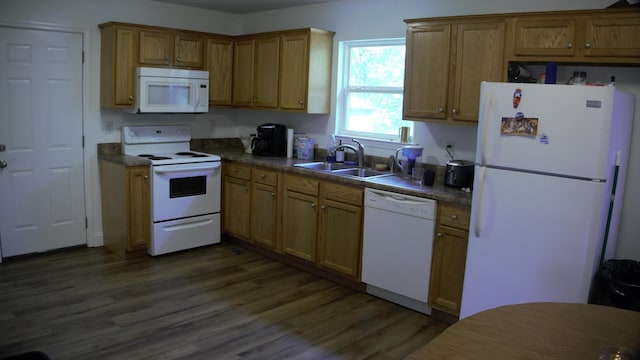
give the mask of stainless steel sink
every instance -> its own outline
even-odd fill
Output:
[[[294,164],[294,166],[308,169],[312,170],[325,171],[331,171],[343,169],[349,169],[354,168],[354,165],[347,164],[341,163],[317,162],[312,162],[310,163],[306,163]]]
[[[313,162],[309,163],[304,163],[294,164],[293,166],[326,173],[330,173],[334,175],[362,178],[366,178],[391,175],[389,173],[370,169],[360,168],[354,165],[339,163],[317,162]]]
[[[332,171],[333,174],[343,176],[349,176],[362,177],[366,178],[376,176],[387,176],[391,173],[378,171],[370,169],[360,168],[352,168],[350,169],[345,169]]]

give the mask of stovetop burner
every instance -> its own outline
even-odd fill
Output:
[[[157,156],[150,154],[141,154],[137,156],[145,158],[152,160],[167,160],[172,159],[171,157],[163,156]]]
[[[221,161],[220,156],[216,155],[198,152],[190,149],[190,142],[191,138],[189,128],[185,126],[138,126],[134,127],[122,126],[122,152],[126,155],[131,155],[147,159],[152,161],[152,165],[166,165]]]
[[[178,152],[174,155],[182,156],[197,157],[207,157],[210,155],[205,154],[190,152]]]

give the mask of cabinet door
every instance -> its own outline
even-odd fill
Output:
[[[111,61],[115,62],[114,66],[113,83],[108,83],[113,85],[114,97],[114,105],[119,106],[132,106],[135,92],[134,86],[135,82],[135,29],[118,28],[115,32],[116,33],[115,48],[115,54]],[[100,91],[111,91],[111,89],[104,88]],[[109,66],[105,64],[101,66]]]
[[[545,18],[535,19],[517,19],[515,22],[515,42],[514,51],[517,56],[529,55],[534,56],[566,56],[568,57],[576,55],[576,20],[571,17],[565,17],[561,18],[555,17],[552,19]]]
[[[321,205],[319,227],[320,231],[319,236],[319,263],[320,265],[358,279],[360,275],[361,241],[362,237],[362,207],[347,204],[330,200],[324,200]]]
[[[585,26],[585,34],[584,55],[587,57],[640,57],[640,20],[637,14],[635,17],[612,17],[593,19],[587,19]]]
[[[135,167],[128,169],[129,223],[129,237],[127,246],[127,250],[144,249],[148,246],[151,236],[150,194],[149,171],[149,167]]]
[[[277,36],[274,37],[262,38],[257,39],[255,43],[255,58],[254,98],[253,105],[259,107],[276,108],[278,104],[278,90],[279,68],[279,48],[280,38]]]
[[[207,59],[205,69],[209,71],[210,80],[209,87],[209,104],[213,106],[220,106],[231,105],[232,96],[231,92],[232,86],[232,82],[233,42],[229,39],[213,39],[211,38],[207,40]]]
[[[186,67],[196,69],[201,69],[203,66],[203,57],[204,41],[203,36],[182,34],[176,34],[174,37],[174,65],[178,67]]]
[[[413,25],[408,27],[407,32],[405,80],[403,107],[403,116],[407,119],[421,119],[426,118],[445,119],[447,104],[450,55],[450,41],[451,25],[447,24],[440,25]]]
[[[244,240],[249,240],[250,234],[250,182],[247,180],[226,176],[224,178],[224,196],[223,223],[224,231],[228,233]]]
[[[504,23],[479,23],[477,24],[459,24],[457,27],[454,74],[453,96],[450,104],[449,114],[453,120],[470,121],[477,122],[480,97],[480,85],[482,81],[501,81],[503,76],[504,30]]]
[[[238,106],[251,106],[253,98],[253,88],[254,70],[253,66],[254,62],[254,40],[243,40],[234,42],[234,55],[233,78],[233,105]]]
[[[468,235],[467,231],[451,228],[443,226],[439,226],[434,241],[434,246],[432,262],[430,287],[429,294],[429,304],[433,307],[457,316],[459,315],[463,285],[466,258]]]
[[[285,194],[284,202],[285,212],[283,217],[285,220],[283,226],[283,252],[311,262],[316,262],[317,228],[317,197],[299,193],[293,191],[287,190]]]
[[[273,186],[257,183],[252,183],[252,190],[251,219],[251,240],[269,247],[273,249],[276,245],[277,227],[278,222],[277,211],[278,210],[277,189]]]
[[[280,99],[280,108],[295,110],[304,110],[307,102],[308,72],[309,44],[309,34],[289,34],[282,36],[281,69],[283,70],[280,77],[280,89],[279,93]]]
[[[172,63],[171,54],[171,35],[169,32],[165,32],[142,30],[139,34],[139,57],[138,62],[142,65],[162,65],[167,66]]]

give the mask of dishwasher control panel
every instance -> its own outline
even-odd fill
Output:
[[[381,190],[365,188],[365,207],[370,207],[426,219],[435,219],[437,202],[432,199],[423,198]]]

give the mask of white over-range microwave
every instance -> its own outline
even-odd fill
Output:
[[[137,67],[136,74],[135,103],[133,108],[124,110],[130,113],[203,113],[208,112],[209,88],[209,71],[141,67]]]

